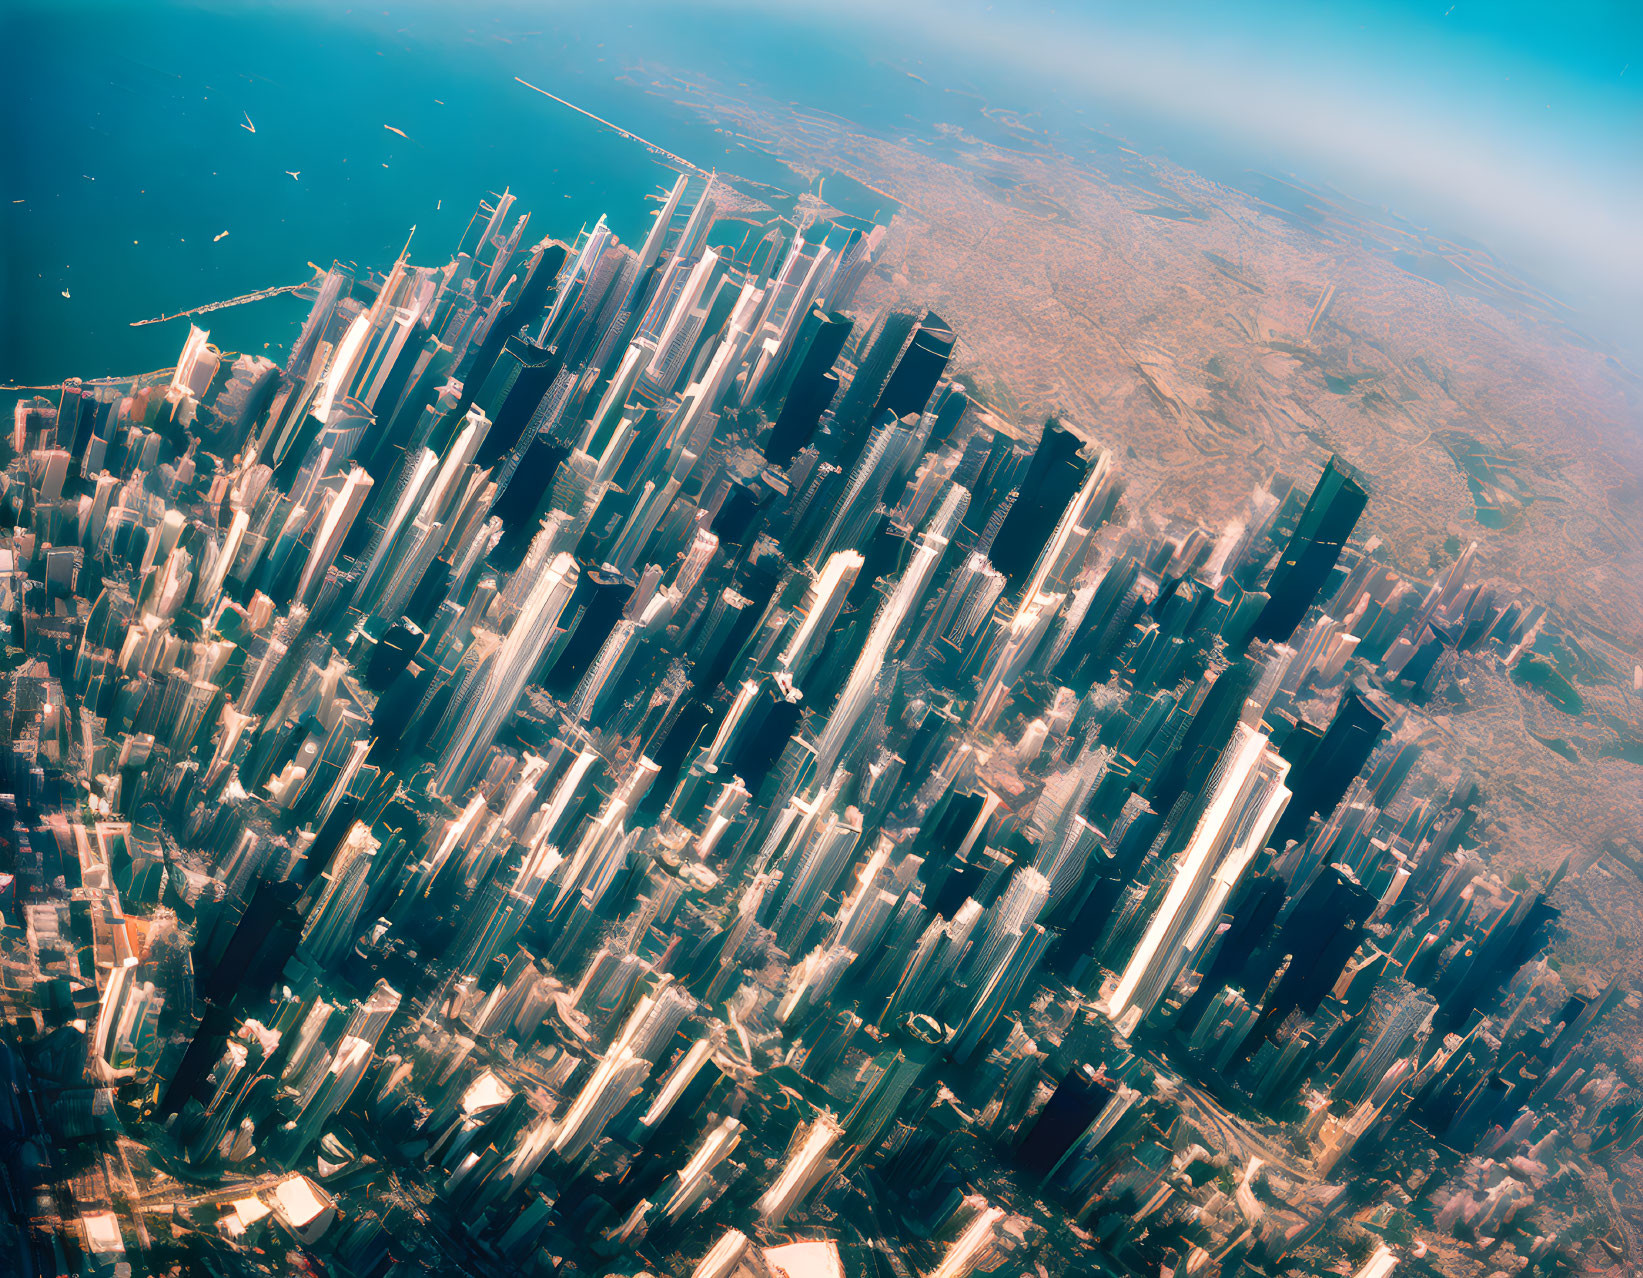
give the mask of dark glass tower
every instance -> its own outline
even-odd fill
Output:
[[[1314,748],[1306,737],[1291,733],[1282,750],[1293,766],[1288,781],[1293,794],[1273,833],[1270,845],[1281,850],[1288,840],[1302,838],[1312,815],[1332,812],[1370,756],[1386,727],[1392,710],[1375,705],[1356,689],[1348,690],[1332,723]],[[1305,758],[1293,744],[1305,741]]]
[[[898,309],[889,312],[858,364],[856,371],[835,412],[838,460],[842,466],[853,461],[865,440],[869,425],[877,419],[873,411],[904,351],[913,337],[917,320],[916,311]]]
[[[898,419],[908,414],[921,415],[945,371],[952,352],[954,337],[950,327],[936,315],[930,313],[921,323],[916,334],[892,373],[869,418],[876,421],[885,411]]]
[[[566,245],[555,242],[547,245],[531,263],[520,293],[510,308],[493,322],[484,342],[469,363],[464,380],[466,391],[458,409],[459,416],[476,397],[489,377],[508,339],[518,334],[522,328],[540,318],[553,300],[557,281],[567,256]]]
[[[1253,627],[1252,637],[1276,641],[1288,640],[1324,585],[1367,502],[1369,494],[1355,471],[1337,456],[1332,456],[1303,512],[1299,523],[1267,585],[1269,600]]]
[[[1289,962],[1240,1051],[1244,1056],[1253,1051],[1296,1009],[1307,1015],[1315,1012],[1362,938],[1361,925],[1376,906],[1370,893],[1339,866],[1327,866],[1305,891],[1265,952],[1253,958],[1243,974],[1246,991],[1264,990],[1287,955]]]
[[[1052,417],[1048,419],[1016,498],[997,533],[990,556],[995,568],[1007,578],[1007,590],[1015,590],[1029,575],[1067,505],[1086,478],[1091,464],[1080,457],[1081,441]]]
[[[620,573],[596,568],[581,573],[562,620],[568,635],[543,679],[543,687],[553,696],[562,698],[572,693],[620,617],[634,588],[634,582]]]
[[[491,513],[502,521],[502,538],[490,558],[497,567],[510,571],[517,568],[551,498],[558,467],[572,452],[571,446],[547,433],[539,432],[530,441],[507,483],[493,504]]]
[[[1092,1068],[1085,1065],[1069,1072],[1056,1088],[1035,1122],[1017,1148],[1017,1160],[1027,1175],[1037,1181],[1047,1177],[1097,1119],[1114,1094],[1113,1090],[1098,1081]]]
[[[563,366],[563,362],[555,348],[538,346],[521,337],[508,338],[500,357],[474,400],[490,417],[492,423],[475,458],[480,467],[493,464],[513,448]]]
[[[766,458],[774,465],[785,467],[813,436],[822,413],[830,406],[837,391],[839,379],[832,369],[851,331],[852,321],[838,313],[825,314],[818,309],[805,319],[808,327],[814,319],[814,331],[808,335],[808,343],[794,361],[795,367],[783,401],[773,395],[770,402],[780,402],[782,406],[764,450]],[[801,331],[800,341],[806,341],[806,335]]]

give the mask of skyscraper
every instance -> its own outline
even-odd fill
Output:
[[[1337,456],[1332,456],[1307,502],[1300,519],[1266,588],[1270,599],[1256,621],[1252,633],[1257,638],[1279,641],[1288,640],[1321,590],[1368,500],[1368,494],[1356,472]]]

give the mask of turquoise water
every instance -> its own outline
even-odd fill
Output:
[[[617,75],[623,66],[601,46],[600,33],[569,26],[532,36],[508,27],[463,29],[452,17],[396,29],[379,17],[375,29],[309,11],[162,3],[144,6],[24,7],[8,17],[8,71],[0,85],[0,118],[7,120],[0,163],[0,233],[8,273],[0,286],[0,382],[29,384],[150,370],[174,362],[189,321],[131,328],[129,322],[308,278],[307,262],[390,263],[414,223],[413,260],[444,262],[482,195],[509,185],[533,216],[528,235],[569,238],[603,214],[625,240],[643,235],[654,206],[645,200],[675,174],[643,148],[513,82],[516,73],[707,167],[730,167],[750,178],[782,186],[794,177],[774,159],[734,144],[693,114]],[[283,296],[200,318],[223,349],[260,351],[289,339],[306,306]]]

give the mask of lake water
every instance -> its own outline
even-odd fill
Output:
[[[643,236],[654,206],[645,199],[675,175],[643,148],[513,82],[515,73],[700,163],[781,186],[793,176],[774,159],[732,143],[696,116],[619,74],[626,66],[599,31],[564,23],[538,34],[447,15],[394,28],[389,17],[367,25],[306,11],[161,3],[140,6],[22,7],[7,19],[8,68],[0,89],[0,238],[10,273],[0,278],[0,382],[26,384],[145,371],[173,363],[189,321],[132,328],[129,322],[308,278],[307,261],[387,265],[416,225],[413,260],[446,261],[480,197],[509,185],[532,216],[528,236],[572,238],[603,213],[624,240]],[[258,351],[289,338],[307,307],[288,295],[200,318],[223,349]]]

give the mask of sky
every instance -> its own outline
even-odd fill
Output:
[[[1397,0],[1300,3],[1296,0],[1153,0],[1145,4],[968,3],[964,0],[904,0],[893,6],[859,0],[790,0],[786,12],[806,22],[860,22],[892,61],[948,57],[1030,107],[1035,98],[1091,103],[1168,146],[1173,136],[1259,166],[1277,167],[1409,218],[1441,234],[1473,239],[1582,312],[1588,328],[1617,342],[1638,367],[1643,349],[1643,4],[1596,0],[1535,4],[1520,0]]]

